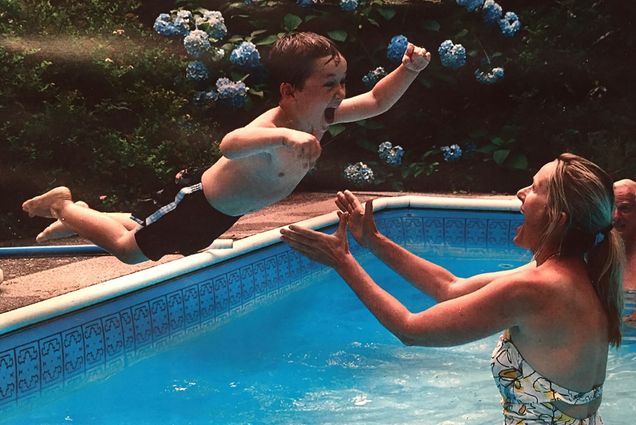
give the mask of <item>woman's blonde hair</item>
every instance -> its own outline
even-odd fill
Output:
[[[590,278],[607,314],[609,327],[608,332],[610,344],[619,347],[622,337],[622,322],[623,300],[622,279],[624,259],[624,250],[621,237],[612,225],[612,214],[614,203],[613,182],[610,176],[601,168],[589,160],[570,153],[563,153],[556,160],[556,168],[548,183],[548,224],[543,236],[543,241],[549,239],[557,229],[561,213],[565,212],[569,223],[561,239],[559,256],[573,256],[582,255],[586,260]]]

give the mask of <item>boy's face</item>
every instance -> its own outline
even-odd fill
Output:
[[[302,114],[306,116],[313,121],[319,119],[323,120],[321,123],[324,128],[333,123],[335,110],[340,104],[346,95],[345,84],[347,65],[346,60],[341,56],[334,58],[328,56],[320,58],[314,60],[313,71],[305,81],[302,89],[294,88],[294,97],[296,100],[296,104]]]
[[[615,207],[613,215],[614,227],[622,234],[624,238],[636,238],[636,187],[631,181],[623,180],[614,184]]]

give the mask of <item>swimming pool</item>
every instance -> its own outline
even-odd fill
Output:
[[[172,279],[96,305],[58,319],[7,334],[0,341],[0,390],[7,423],[129,423],[133,424],[206,423],[444,423],[500,423],[499,396],[488,371],[490,355],[496,336],[460,347],[439,349],[404,347],[375,321],[338,277],[277,243],[257,249],[246,256],[231,258]],[[408,208],[381,212],[377,223],[389,236],[426,256],[439,260],[461,275],[514,266],[528,260],[528,255],[510,244],[511,235],[521,218],[512,213]],[[634,354],[627,346],[611,356],[602,413],[607,423],[627,423],[635,381]],[[432,303],[380,264],[371,272],[411,307],[420,308]],[[368,267],[372,259],[359,252]]]

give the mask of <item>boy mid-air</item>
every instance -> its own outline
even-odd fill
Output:
[[[345,99],[346,61],[332,41],[315,33],[290,33],[279,39],[272,48],[269,56],[268,69],[280,92],[279,105],[267,111],[245,126],[230,132],[221,140],[220,149],[223,156],[202,174],[200,182],[181,189],[173,201],[144,218],[132,217],[127,221],[73,202],[70,190],[65,187],[58,187],[24,202],[22,207],[29,215],[56,218],[67,231],[76,233],[106,250],[123,262],[130,264],[159,259],[166,254],[175,253],[189,255],[209,246],[215,239],[227,230],[243,215],[281,200],[289,195],[313,166],[321,151],[320,140],[331,124],[357,121],[378,115],[386,111],[400,98],[417,76],[430,63],[430,54],[424,49],[409,44],[399,67],[378,82],[369,92]]]

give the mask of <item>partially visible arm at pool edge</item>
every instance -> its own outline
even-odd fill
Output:
[[[471,293],[483,287],[496,279],[519,271],[529,267],[535,267],[535,263],[533,262],[515,269],[481,274],[465,278],[458,277],[446,269],[414,254],[392,241],[378,231],[368,238],[368,247],[373,254],[416,287],[437,301],[444,301]]]
[[[418,313],[412,313],[399,301],[373,281],[352,255],[348,254],[340,259],[335,269],[380,323],[396,336],[406,345],[431,346],[450,346],[470,342],[493,334],[502,330],[519,324],[520,316],[524,315],[529,303],[522,308],[515,307],[517,299],[526,299],[524,292],[526,285],[519,285],[512,279],[499,279],[497,283],[457,298],[437,304],[426,310]]]

